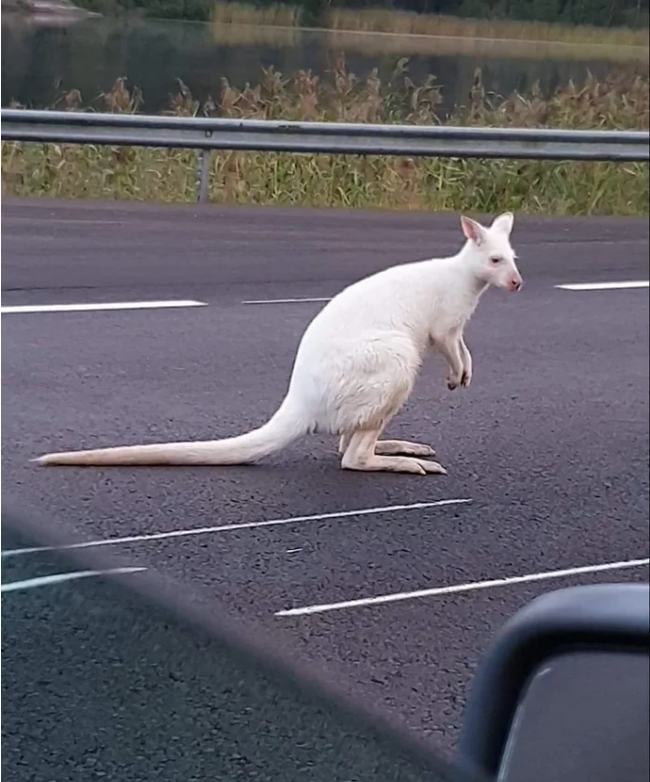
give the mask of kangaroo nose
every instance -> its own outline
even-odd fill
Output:
[[[521,278],[512,278],[510,282],[510,286],[512,291],[518,291],[521,287],[523,282]]]

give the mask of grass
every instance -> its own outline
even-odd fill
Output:
[[[267,46],[278,48],[292,48],[302,45],[308,36],[318,36],[319,45],[330,51],[358,52],[368,56],[465,56],[501,59],[505,57],[519,60],[604,61],[620,63],[639,63],[647,70],[649,55],[648,46],[624,45],[598,41],[575,44],[560,40],[539,40],[486,38],[466,36],[440,36],[343,30],[330,30],[314,31],[295,26],[267,26],[248,23],[212,21],[212,38],[220,47]]]
[[[408,210],[468,210],[494,212],[509,208],[517,211],[583,215],[605,214],[648,215],[648,164],[633,164],[406,158],[223,152],[213,154],[210,199],[216,203],[264,204],[327,207],[363,207]],[[222,79],[219,100],[200,106],[181,82],[167,113],[188,116],[202,114],[244,118],[430,124],[438,124],[437,111],[442,91],[432,78],[419,85],[412,83],[404,60],[384,83],[375,72],[362,82],[347,71],[341,58],[323,80],[304,70],[287,79],[273,69],[263,70],[259,85],[238,90]],[[196,199],[196,155],[193,151],[2,142],[2,195],[154,200],[174,202]],[[649,85],[647,77],[632,74],[613,76],[603,83],[591,78],[583,85],[567,84],[546,100],[536,88],[530,95],[502,98],[487,92],[478,71],[468,105],[458,108],[450,124],[481,126],[648,129]],[[118,80],[109,93],[101,96],[91,107],[105,111],[134,112],[140,108],[142,94],[127,89],[124,80]],[[55,108],[80,109],[83,100],[77,90],[66,94]]]
[[[239,2],[216,2],[213,7],[211,24],[213,39],[220,46],[264,45],[285,48],[296,47],[305,34],[320,34],[327,49],[353,51],[368,55],[425,56],[465,55],[479,58],[506,57],[521,59],[604,60],[615,62],[637,62],[647,65],[649,57],[649,37],[647,29],[616,28],[601,28],[506,20],[494,21],[376,9],[330,9],[322,13],[323,28],[317,31],[302,26],[301,8],[280,4],[258,7]]]
[[[260,7],[243,2],[217,2],[213,4],[212,21],[218,25],[227,25],[234,24],[241,25],[264,26],[297,27],[301,22],[301,9],[297,6],[278,4]]]
[[[639,30],[625,27],[609,28],[518,21],[505,19],[490,20],[417,13],[398,10],[329,8],[321,13],[322,27],[329,31],[390,34],[393,38],[419,36],[519,43],[532,42],[578,46],[585,45],[603,47],[636,47],[648,49],[649,31],[644,25]],[[258,7],[242,2],[215,2],[212,13],[213,26],[217,29],[226,26],[255,26],[300,27],[303,23],[302,12],[299,7],[280,3],[268,6]]]
[[[329,10],[325,27],[332,29],[398,33],[402,34],[452,37],[559,42],[579,45],[584,44],[599,43],[629,46],[648,46],[648,29],[635,30],[630,28],[607,28],[580,26],[568,26],[538,22],[527,22],[503,19],[494,20],[476,19],[379,9],[351,9],[338,8]]]

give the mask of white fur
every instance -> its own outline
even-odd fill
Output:
[[[300,437],[316,431],[339,436],[343,468],[362,470],[383,470],[421,474],[446,472],[439,463],[421,458],[435,453],[428,445],[377,439],[410,395],[424,357],[429,348],[438,351],[448,363],[447,388],[468,387],[472,377],[472,359],[463,337],[464,328],[488,285],[516,291],[522,284],[510,240],[514,216],[508,212],[495,219],[489,229],[464,216],[460,220],[467,242],[455,256],[394,266],[351,285],[329,302],[307,327],[297,352],[287,394],[275,415],[262,427],[240,436],[216,441],[142,445],[46,455],[36,460],[42,464],[94,465],[177,464],[200,464],[221,465],[250,463],[278,451]]]

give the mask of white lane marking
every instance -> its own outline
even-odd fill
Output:
[[[463,593],[479,590],[562,578],[572,576],[640,567],[650,565],[650,558],[633,560],[558,570],[513,577],[502,578],[450,586],[425,589],[409,592],[397,593],[327,604],[318,604],[297,608],[282,610],[275,613],[276,616],[297,616],[328,612],[336,610],[397,602],[411,599]]]
[[[352,517],[431,508],[470,503],[472,499],[450,499],[436,501],[362,509],[292,517],[254,522],[189,529],[176,530],[164,532],[87,541],[55,547],[36,547],[2,551],[2,558],[24,554],[47,551],[86,548],[109,545],[123,544],[192,536],[206,534],[285,525],[305,522],[335,520]]]
[[[325,302],[331,301],[331,297],[327,298],[292,298],[284,299],[262,300],[246,300],[242,301],[242,304],[247,305],[272,304],[304,303]]]
[[[125,221],[113,220],[73,218],[46,218],[40,217],[39,223],[46,226],[61,224],[75,224],[98,225],[119,225]],[[23,222],[34,225],[34,218],[29,216],[8,215],[4,220],[16,223]]]
[[[650,281],[646,280],[640,280],[636,281],[605,282],[562,284],[554,286],[559,289],[574,291],[616,290],[621,289],[633,289],[646,288],[650,287]]]
[[[650,282],[646,280],[631,281],[592,283],[558,284],[553,287],[560,289],[574,291],[605,290],[628,289],[633,289],[646,288],[650,287]],[[294,298],[251,300],[244,300],[241,304],[248,305],[279,304],[326,302],[331,301],[332,297],[308,297],[304,298]]]
[[[206,302],[191,300],[168,300],[164,301],[115,302],[72,304],[54,304],[6,306],[0,307],[0,313],[7,314],[62,312],[93,311],[126,310],[169,308],[177,308],[207,306]]]
[[[114,569],[71,572],[40,577],[33,578],[20,581],[11,582],[0,585],[0,589],[1,593],[52,585],[82,578],[112,574],[126,574],[144,571],[148,568],[142,567],[124,567]]]

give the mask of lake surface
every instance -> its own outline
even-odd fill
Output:
[[[51,108],[62,93],[74,88],[80,90],[85,105],[109,89],[118,77],[127,77],[129,86],[137,85],[145,95],[141,112],[156,113],[163,109],[177,90],[177,79],[181,79],[201,102],[209,96],[218,99],[222,76],[236,87],[258,84],[261,67],[272,65],[286,77],[303,68],[323,75],[341,49],[341,40],[324,31],[283,28],[250,28],[249,34],[237,36],[201,23],[92,17],[78,22],[28,24],[2,14],[2,106],[7,106],[13,100],[32,108]],[[427,40],[420,37],[376,36],[344,41],[347,69],[363,79],[375,66],[385,78],[402,56],[409,56],[409,72],[416,85],[432,73],[443,87],[442,114],[468,99],[476,68],[481,67],[485,88],[504,94],[527,93],[537,80],[546,94],[570,79],[581,83],[589,72],[600,78],[621,69],[647,73],[647,63],[622,64],[602,58],[577,59],[575,50],[555,53],[551,59],[542,48],[536,56],[531,50],[536,44],[456,40],[463,45],[456,46],[449,39]]]

